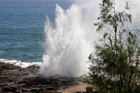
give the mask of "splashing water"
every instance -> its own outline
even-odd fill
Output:
[[[56,5],[56,17],[55,22],[56,26],[54,29],[51,25],[49,18],[47,18],[47,19],[44,31],[46,35],[46,39],[45,46],[46,52],[43,57],[43,63],[41,67],[41,73],[48,76],[54,74],[58,74],[64,76],[75,76],[73,77],[79,76],[86,72],[89,65],[87,62],[88,61],[88,57],[94,50],[94,42],[97,41],[97,37],[100,36],[96,33],[95,29],[97,29],[92,25],[95,23],[100,11],[99,10],[99,2],[101,2],[101,0],[86,0],[88,1],[83,0],[79,0],[74,4],[72,4],[70,8],[66,10],[64,10],[58,5]]]

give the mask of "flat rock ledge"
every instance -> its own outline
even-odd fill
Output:
[[[80,81],[81,83],[82,81],[82,79],[78,77],[77,78],[73,77],[64,77],[57,75],[49,76],[49,77],[38,74],[39,70],[39,67],[34,65],[27,68],[23,68],[16,66],[15,66],[11,64],[7,64],[0,62],[0,93],[63,93],[57,91],[60,90],[68,88],[72,86],[78,85]],[[78,91],[74,93],[87,93],[84,91]]]

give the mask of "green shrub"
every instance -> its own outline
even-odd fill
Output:
[[[89,61],[91,62],[91,65],[89,69],[90,70],[87,77],[86,78],[86,82],[90,85],[96,85],[98,93],[136,93],[140,92],[140,88],[139,88],[138,84],[140,81],[140,69],[139,64],[140,66],[140,59],[139,61],[140,55],[140,43],[138,40],[139,31],[133,31],[128,29],[125,25],[128,22],[132,23],[131,22],[131,14],[126,13],[125,10],[121,12],[118,12],[115,8],[115,7],[114,3],[110,0],[103,0],[102,4],[100,4],[101,8],[100,17],[97,19],[100,21],[94,24],[98,27],[96,31],[104,31],[104,34],[102,38],[100,38],[100,43],[95,45],[96,51],[96,52],[91,54],[89,57]],[[127,10],[129,9],[128,4],[127,2],[125,8]],[[91,87],[87,90],[91,91]]]

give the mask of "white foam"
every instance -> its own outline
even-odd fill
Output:
[[[44,31],[46,35],[46,40],[45,45],[46,52],[43,56],[43,63],[41,66],[41,73],[46,75],[48,76],[52,74],[58,74],[64,76],[72,76],[76,77],[81,75],[86,72],[88,67],[89,67],[89,64],[87,64],[88,58],[89,55],[93,52],[94,48],[93,49],[94,44],[94,40],[95,42],[97,38],[96,37],[97,35],[94,27],[93,24],[95,20],[96,19],[93,18],[97,16],[99,12],[97,13],[93,12],[96,10],[93,9],[97,9],[96,11],[98,10],[99,6],[88,6],[89,3],[88,1],[88,4],[72,4],[69,9],[65,10],[58,5],[56,5],[56,17],[55,22],[56,26],[54,29],[51,25],[51,23],[47,17],[46,25]]]
[[[14,64],[12,65],[23,67],[21,68],[26,68],[33,65],[39,66],[43,63],[41,62],[31,62],[33,63],[19,61],[15,60],[1,59],[0,58],[0,62],[10,64]]]

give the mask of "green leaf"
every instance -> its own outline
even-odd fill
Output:
[[[108,34],[109,33],[105,33],[103,38],[105,39]]]
[[[132,20],[130,19],[132,19],[132,15],[130,14],[129,13],[128,18],[131,24]]]
[[[103,28],[103,24],[102,23],[98,24],[97,32],[98,31],[99,31]]]
[[[99,25],[99,21],[98,23],[94,23],[95,26]]]

